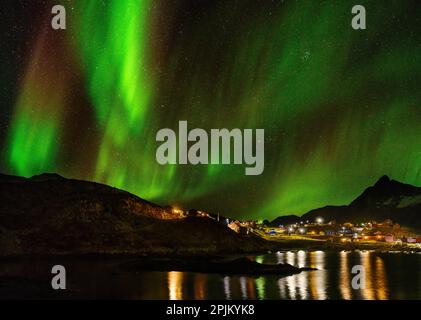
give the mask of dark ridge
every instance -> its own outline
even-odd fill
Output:
[[[35,181],[41,181],[58,180],[64,180],[65,178],[58,174],[54,173],[43,173],[41,174],[32,176],[30,179],[30,180]]]
[[[23,177],[14,176],[12,175],[0,174],[0,183],[13,183],[26,181],[27,179]]]
[[[67,179],[55,174],[42,174],[28,179],[4,175],[0,176],[0,256],[34,256],[103,254],[114,255],[191,255],[217,253],[242,253],[261,252],[274,249],[274,244],[255,236],[238,234],[213,219],[205,217],[194,217],[182,218],[170,208],[165,208],[147,201],[127,192],[102,184],[79,180]]]
[[[268,225],[272,227],[277,227],[280,225],[284,225],[293,224],[297,222],[301,219],[299,216],[295,215],[284,215],[286,216],[281,216],[276,218],[269,223]]]
[[[391,206],[396,206],[400,201],[402,197],[407,197],[414,196],[421,193],[421,188],[399,182],[395,180],[391,180],[388,176],[385,175],[378,180],[373,186],[367,188],[361,195],[351,202],[350,206],[354,207]]]
[[[389,183],[390,183],[391,180],[390,179],[387,175],[383,175],[375,184],[374,186],[378,186],[385,185]]]

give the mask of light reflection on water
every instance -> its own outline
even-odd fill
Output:
[[[230,277],[226,276],[225,276],[223,280],[224,282],[224,287],[225,299],[227,300],[231,300],[230,279]]]
[[[299,267],[310,267],[317,268],[317,271],[310,271],[286,277],[268,276],[253,277],[241,276],[222,276],[223,290],[223,298],[215,292],[202,293],[187,298],[198,299],[211,299],[215,298],[234,299],[311,299],[319,300],[330,299],[366,299],[370,300],[399,299],[421,299],[420,256],[414,254],[410,255],[400,254],[396,255],[386,254],[379,254],[368,251],[341,252],[307,251],[295,251],[279,252],[275,254],[252,257],[260,263],[287,263]],[[407,260],[410,256],[412,261],[406,266],[418,271],[412,274],[414,278],[410,286],[405,288],[402,284],[397,283],[396,287],[404,289],[392,297],[389,285],[390,281],[398,282],[408,280],[402,274],[392,269],[388,277],[387,267],[394,268],[398,264],[396,260]],[[357,291],[352,288],[351,282],[354,275],[350,272],[354,265],[362,265],[365,269],[366,276],[365,287]],[[218,275],[203,275],[202,281],[217,281]],[[395,275],[401,275],[401,280],[395,279]],[[169,286],[168,291],[174,291],[173,287]],[[186,284],[178,280],[178,284]]]
[[[203,300],[205,299],[206,285],[206,275],[204,274],[198,273],[196,274],[195,275],[194,287],[195,289],[195,296],[197,300]]]
[[[351,289],[349,285],[351,279],[349,271],[348,257],[349,253],[350,252],[342,251],[340,253],[340,264],[339,277],[339,281],[340,285],[339,286],[343,299],[348,300],[352,299],[351,293]]]
[[[300,250],[248,257],[263,264],[287,263],[299,267],[316,267],[317,271],[309,271],[286,277],[280,277],[275,275],[259,276],[237,276],[184,272],[117,272],[120,261],[108,261],[76,260],[63,262],[69,275],[69,297],[81,298],[124,299],[161,299],[165,300],[196,299],[345,299],[412,299],[421,300],[421,254],[387,253],[378,253],[369,251],[335,252],[314,251],[310,252]],[[0,277],[17,277],[23,275],[26,280],[30,274],[36,281],[50,274],[51,262],[32,260],[28,262],[3,262],[0,266]],[[365,289],[354,290],[351,285],[352,279],[355,275],[350,272],[354,265],[362,265],[366,272]],[[29,289],[25,297],[37,298],[39,289],[28,279]],[[0,287],[0,297],[10,297],[10,291],[4,290]],[[58,260],[53,264],[61,264]],[[46,293],[51,294],[49,289]]]
[[[383,261],[378,255],[375,259],[375,268],[377,276],[376,287],[379,287],[384,289],[382,290],[376,290],[377,294],[377,299],[380,300],[387,300],[388,298],[388,288],[386,276],[385,269]]]
[[[183,272],[177,272],[173,271],[175,272],[168,272],[168,285],[169,299],[172,300],[182,300],[183,298],[183,276],[184,276]]]
[[[359,252],[360,256],[360,261],[361,261],[360,265],[364,266],[366,282],[365,283],[365,288],[360,290],[364,299],[369,300],[374,300],[375,298],[375,294],[373,285],[375,274],[373,272],[371,264],[371,256],[370,252],[366,251],[361,251]],[[385,288],[379,288],[379,290],[385,290]]]

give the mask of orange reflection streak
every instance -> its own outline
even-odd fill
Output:
[[[319,270],[310,273],[310,289],[312,296],[317,300],[323,300],[327,299],[326,292],[327,283],[326,280],[326,270],[324,270],[325,262],[325,253],[322,251],[317,251],[313,252],[310,252],[310,266]]]
[[[315,277],[314,272],[311,272],[309,276],[309,280],[311,297],[316,300],[318,300],[318,296],[315,283]],[[314,252],[310,252],[309,259],[309,263],[311,268],[315,268],[315,257]]]
[[[177,272],[173,271],[168,273],[168,285],[169,299],[172,300],[182,300],[183,298],[183,273],[181,272]]]
[[[195,299],[199,300],[203,300],[205,299],[206,285],[206,275],[200,273],[195,275],[194,283],[194,287]]]
[[[370,300],[374,300],[375,298],[375,294],[373,284],[373,275],[371,267],[371,263],[370,259],[371,255],[370,252],[364,252],[360,251],[360,256],[361,264],[364,268],[365,272],[365,289],[361,289],[361,294],[362,292],[363,299]]]
[[[350,274],[350,270],[348,267],[348,256],[349,252],[344,251],[340,251],[340,268],[339,275],[340,289],[343,299],[349,300],[352,298],[351,296],[350,283],[351,285]]]
[[[382,300],[387,300],[388,298],[388,287],[385,269],[383,261],[380,257],[379,258],[377,255],[375,264],[376,268],[376,285],[377,289],[376,291],[377,295],[377,299]]]
[[[248,294],[250,299],[255,300],[256,298],[256,290],[255,283],[252,278],[247,278],[247,286]]]

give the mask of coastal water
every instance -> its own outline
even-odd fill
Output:
[[[271,276],[252,277],[248,276],[228,276],[213,274],[178,272],[143,272],[133,273],[119,272],[117,266],[119,262],[113,260],[99,261],[95,260],[43,261],[33,261],[29,264],[21,262],[0,263],[0,278],[9,279],[9,289],[0,287],[0,298],[6,298],[10,295],[19,297],[23,294],[25,298],[35,298],[40,295],[48,295],[48,286],[51,279],[51,263],[58,263],[66,267],[68,281],[66,293],[56,293],[52,298],[84,298],[93,299],[97,298],[126,299],[210,299],[313,299],[317,300],[330,299],[421,299],[421,253],[380,253],[368,251],[336,252],[314,251],[287,251],[261,256],[250,256],[250,258],[262,263],[287,263],[300,267],[316,267],[318,271],[309,271],[287,277]],[[352,277],[351,269],[355,264],[365,267],[366,281],[364,289],[354,290],[351,285]],[[21,279],[17,288],[12,281],[23,274],[27,277],[27,282]],[[20,288],[24,291],[16,290]]]

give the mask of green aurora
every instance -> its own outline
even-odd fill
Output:
[[[48,30],[50,16],[44,15],[36,23],[38,29],[22,65],[20,81],[15,80],[18,90],[3,146],[3,172],[27,176],[49,171],[68,177],[97,181],[127,190],[145,199],[159,203],[217,211],[229,216],[270,219],[282,214],[302,214],[311,209],[330,204],[346,204],[384,174],[406,183],[421,185],[421,43],[420,18],[416,11],[417,1],[366,1],[359,2],[367,8],[367,31],[351,29],[351,9],[355,1],[212,1],[92,0],[88,1],[62,1],[68,10],[68,28],[65,32]],[[160,166],[155,159],[157,130],[165,127],[176,129],[180,120],[187,120],[191,128],[265,128],[265,170],[261,176],[245,176],[243,165],[178,165]],[[39,9],[47,12],[53,3],[46,1]]]

